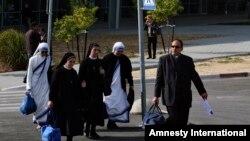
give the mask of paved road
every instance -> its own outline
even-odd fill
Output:
[[[205,86],[209,94],[209,101],[211,105],[214,110],[214,116],[211,117],[207,116],[199,102],[200,102],[200,97],[199,97],[195,88],[193,88],[193,106],[190,112],[190,123],[201,125],[202,124],[214,125],[215,124],[228,124],[239,125],[250,124],[250,101],[250,88],[249,90],[250,78],[248,77],[241,78],[236,78],[214,79],[207,79],[203,80]],[[18,104],[22,98],[23,92],[19,90],[19,92],[13,92],[9,91],[9,93],[4,92],[0,92],[0,118],[1,116],[0,125],[0,131],[1,141],[40,141],[40,132],[35,129],[36,126],[32,123],[32,116],[23,116],[19,113],[18,108]],[[108,130],[104,127],[98,127],[98,133],[102,136],[101,140],[108,141],[143,141],[144,136],[144,132],[139,126],[141,123],[141,115],[131,115],[130,124],[119,123],[120,129],[116,130]],[[150,99],[152,98],[154,81],[153,80],[149,80],[146,86],[147,98]],[[140,85],[135,81],[135,99],[140,99]],[[75,141],[79,141],[84,139],[89,140],[82,136],[75,137]],[[161,105],[162,109],[164,107]]]

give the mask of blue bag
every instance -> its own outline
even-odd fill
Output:
[[[148,112],[145,113],[143,117],[143,121],[142,126],[143,130],[145,127],[145,125],[152,125],[165,124],[166,120],[159,106],[155,104],[153,104],[148,111]]]
[[[41,132],[42,141],[61,141],[61,135],[60,128],[58,128],[55,126],[56,118],[54,114],[52,109],[48,109],[46,112],[48,117],[47,120],[47,124],[43,126],[42,125]]]
[[[41,131],[42,141],[61,141],[61,134],[60,129],[52,126],[53,125],[47,124],[49,125],[44,125],[41,129]]]
[[[23,99],[22,101],[19,109],[22,114],[24,115],[28,115],[35,112],[37,107],[36,108],[36,104],[34,100],[31,96],[30,93],[26,93],[26,94]]]

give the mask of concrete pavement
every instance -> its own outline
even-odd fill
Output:
[[[250,111],[249,106],[250,94],[249,96],[250,90],[249,88],[250,78],[248,77],[240,79],[239,78],[223,79],[210,79],[204,80],[204,84],[209,94],[208,100],[211,105],[214,112],[214,116],[209,116],[204,112],[203,108],[200,103],[200,98],[197,93],[197,91],[193,88],[193,103],[190,112],[189,122],[196,125],[250,125]],[[40,131],[36,130],[36,126],[32,122],[32,115],[26,116],[22,116],[17,110],[9,111],[3,111],[2,104],[4,104],[3,100],[7,101],[11,105],[14,101],[19,102],[24,93],[21,93],[19,97],[15,96],[18,94],[14,93],[0,92],[0,118],[1,116],[0,125],[0,131],[1,141],[40,141],[41,139]],[[130,114],[130,123],[118,123],[119,129],[113,130],[107,130],[106,127],[97,127],[97,133],[101,136],[100,140],[107,141],[144,141],[144,131],[140,126],[142,119],[142,115],[138,114]],[[151,98],[153,93],[154,81],[149,81],[147,84],[147,98]],[[138,99],[140,96],[139,90],[140,86],[137,82],[135,85],[135,99]],[[78,136],[74,138],[74,141],[81,141],[83,140],[88,141],[92,140],[82,136]],[[3,98],[9,95],[9,100]],[[65,141],[65,137],[62,137],[63,141]],[[166,109],[164,107],[162,110]],[[107,119],[105,122],[107,123]]]

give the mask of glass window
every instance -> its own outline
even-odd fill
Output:
[[[3,3],[3,8],[4,6],[3,11],[3,25],[9,26],[10,25],[20,25],[21,21],[20,15],[21,11],[21,1],[13,0],[4,0]]]

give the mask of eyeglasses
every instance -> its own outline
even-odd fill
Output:
[[[170,47],[178,49],[182,47],[179,46],[173,45]]]

